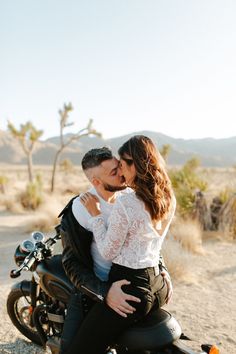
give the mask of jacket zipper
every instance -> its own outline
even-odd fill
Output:
[[[99,300],[103,301],[104,299],[105,298],[101,295],[96,294],[96,293],[91,290],[87,288],[83,285],[79,286],[84,289],[88,292],[96,296]]]

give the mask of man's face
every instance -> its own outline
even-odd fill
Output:
[[[125,181],[124,177],[120,175],[119,165],[119,161],[114,157],[112,159],[106,160],[102,162],[97,171],[98,172],[97,177],[105,190],[108,191],[113,192],[125,189],[126,188]]]

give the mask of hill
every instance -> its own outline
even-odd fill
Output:
[[[200,139],[177,139],[160,133],[149,131],[142,131],[106,140],[95,137],[85,137],[69,146],[62,155],[61,159],[69,159],[75,164],[80,164],[81,159],[85,152],[94,147],[109,146],[116,152],[119,146],[125,141],[135,134],[143,134],[151,137],[160,149],[164,144],[168,144],[172,147],[167,161],[171,165],[181,165],[191,158],[196,157],[200,159],[202,166],[213,167],[227,167],[236,165],[236,137],[221,139],[208,138]],[[22,150],[19,144],[8,132],[0,131],[0,163],[26,164],[26,160]],[[59,137],[53,137],[46,140],[38,142],[33,157],[34,164],[43,165],[52,164],[59,141]],[[68,133],[67,137],[71,136]]]

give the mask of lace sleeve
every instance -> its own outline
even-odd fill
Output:
[[[128,216],[124,207],[121,202],[117,200],[110,215],[108,228],[106,228],[104,220],[102,215],[91,218],[91,225],[95,240],[97,244],[98,249],[100,253],[104,258],[108,260],[112,260],[118,255],[127,236],[129,223]]]

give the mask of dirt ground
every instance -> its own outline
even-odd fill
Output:
[[[175,316],[181,325],[183,332],[192,339],[196,340],[195,347],[201,343],[213,343],[219,346],[222,354],[232,354],[236,353],[236,328],[235,324],[236,312],[235,290],[236,286],[236,242],[224,241],[217,239],[209,239],[204,242],[204,255],[193,255],[191,258],[193,274],[191,282],[178,282],[174,284],[174,294],[171,303],[165,308]],[[14,250],[17,244],[28,236],[25,232],[25,224],[31,219],[32,215],[25,215],[11,214],[4,211],[0,211],[0,305],[1,311],[0,334],[0,353],[16,353],[21,354],[28,353],[41,354],[45,352],[25,339],[14,327],[11,323],[7,315],[5,305],[6,299],[12,284],[25,278],[26,272],[18,280],[11,280],[9,277],[9,270],[15,267],[13,259]]]

